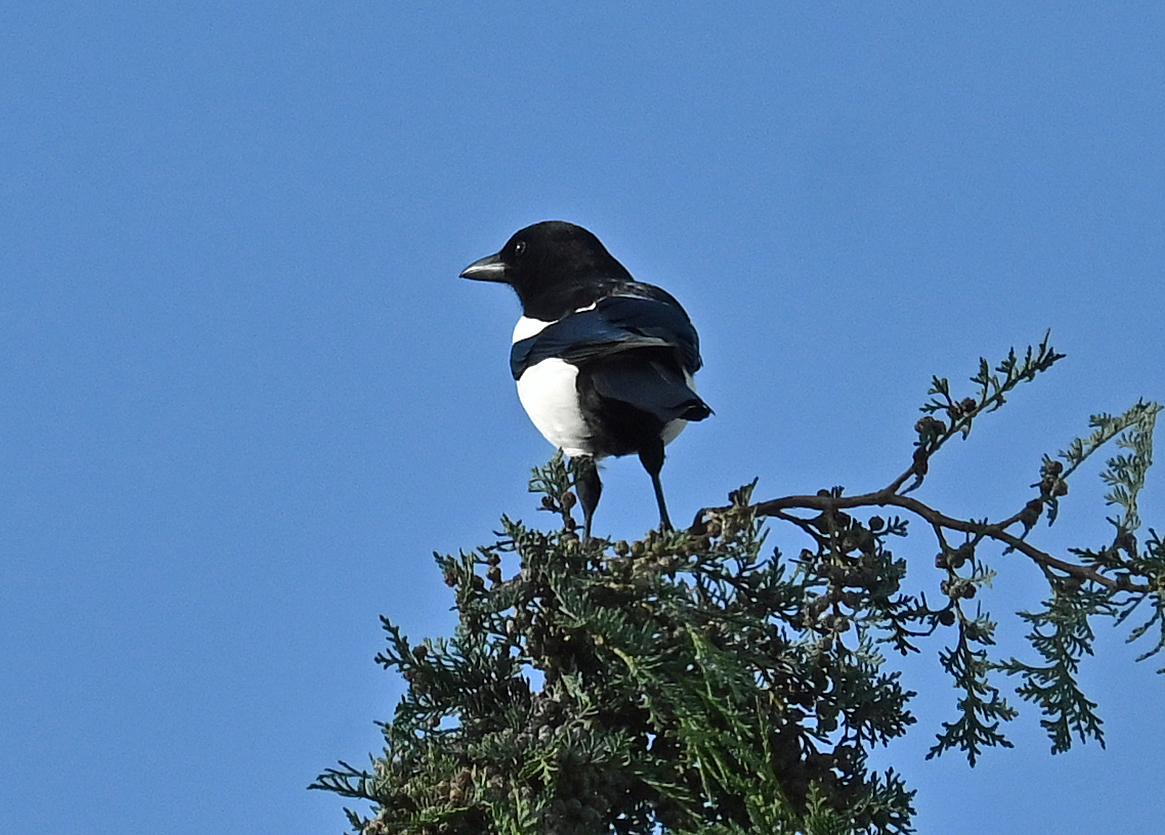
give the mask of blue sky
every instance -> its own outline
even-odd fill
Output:
[[[760,498],[844,484],[852,491],[881,487],[904,468],[931,374],[960,378],[1048,330],[1069,358],[940,458],[919,497],[971,517],[1008,515],[1026,501],[1040,458],[1085,431],[1088,415],[1165,397],[1165,9],[1158,3],[756,3],[316,3],[86,4],[48,1],[0,10],[0,433],[0,751],[7,766],[0,794],[0,832],[340,832],[341,800],[303,787],[338,758],[361,763],[402,688],[373,664],[383,612],[416,637],[449,631],[451,598],[429,556],[485,542],[501,513],[534,519],[526,475],[552,452],[521,412],[506,365],[517,300],[502,287],[458,281],[456,273],[528,223],[558,217],[590,227],[638,278],[665,286],[687,306],[704,339],[700,390],[717,414],[674,442],[663,478],[674,517],[682,519],[758,475]],[[1153,831],[1165,743],[1163,680],[1108,631],[1082,676],[1106,721],[1108,750],[1092,745],[1052,758],[1031,708],[1013,727],[1017,750],[989,752],[974,771],[956,757],[922,761],[940,721],[953,717],[954,693],[937,670],[937,641],[910,668],[921,727],[882,757],[916,786],[922,833]],[[636,537],[655,521],[650,485],[633,459],[609,464],[597,532]],[[1101,544],[1108,535],[1095,468],[1073,487],[1060,524],[1037,535],[1048,548]],[[1036,573],[1014,557],[997,557],[1000,585],[985,601],[1002,622],[1000,655],[1022,652],[1011,611],[1037,603]],[[935,587],[932,544],[921,537],[905,550],[921,588]],[[1151,473],[1141,516],[1163,526],[1161,473]]]

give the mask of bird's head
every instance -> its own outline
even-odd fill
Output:
[[[514,234],[500,251],[470,264],[459,275],[464,278],[505,283],[513,287],[527,312],[542,305],[548,298],[570,294],[587,285],[612,281],[631,281],[631,275],[606,249],[596,236],[582,227],[563,221],[545,221],[527,227]]]

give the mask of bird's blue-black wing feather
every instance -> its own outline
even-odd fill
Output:
[[[612,296],[600,300],[594,308],[573,313],[548,326],[537,334],[514,344],[511,353],[511,368],[514,378],[518,379],[527,368],[549,358],[558,358],[577,364],[638,348],[671,348],[676,350],[684,371],[694,373],[701,365],[698,336],[686,314],[674,301],[638,296]]]

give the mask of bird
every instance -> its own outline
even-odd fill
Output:
[[[662,288],[635,280],[591,231],[566,221],[542,221],[518,230],[498,252],[473,262],[460,273],[461,278],[508,284],[516,293],[523,312],[514,329],[510,363],[521,403],[532,422],[547,440],[575,462],[575,487],[584,515],[583,536],[588,541],[602,488],[597,462],[604,458],[636,454],[652,481],[662,530],[672,530],[660,478],[666,447],[690,422],[704,420],[713,412],[696,392],[693,376],[702,366],[697,333],[682,305]]]

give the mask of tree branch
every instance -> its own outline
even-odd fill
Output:
[[[919,500],[896,492],[912,471],[908,471],[883,490],[852,496],[810,495],[797,495],[769,500],[750,505],[754,515],[780,518],[792,522],[796,518],[784,512],[793,509],[808,509],[824,512],[865,507],[898,507],[911,512],[931,525],[937,533],[943,529],[962,532],[995,540],[1024,555],[1043,567],[1056,570],[1083,581],[1090,581],[1110,590],[1146,593],[1153,591],[1150,585],[1130,582],[1124,577],[1110,577],[1091,566],[1066,561],[1037,548],[1006,529],[1022,521],[1023,513],[1018,513],[999,523],[986,523],[959,519],[945,515]],[[701,519],[708,513],[722,513],[728,511],[729,507],[704,509],[696,518]]]

